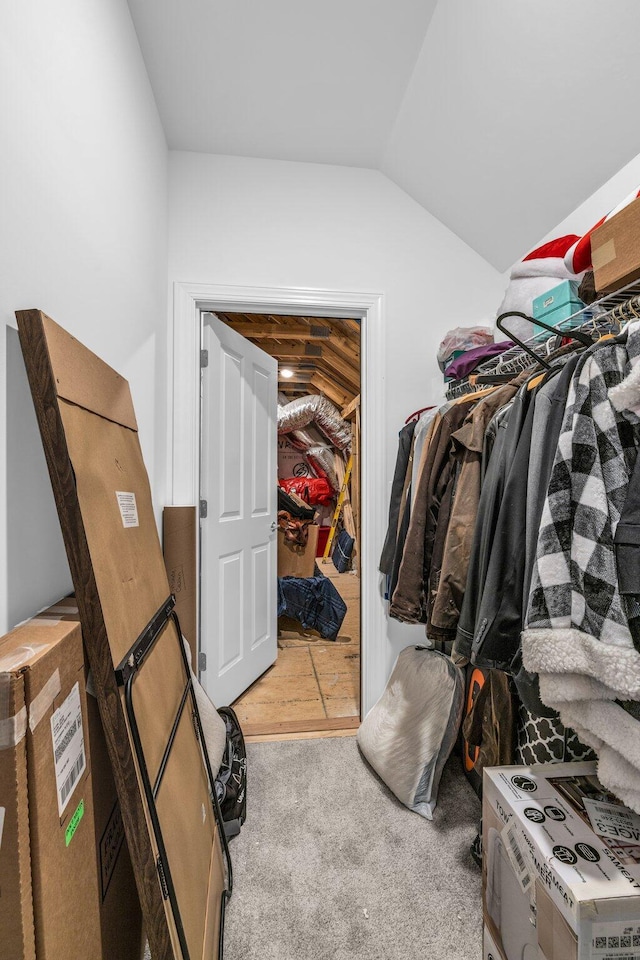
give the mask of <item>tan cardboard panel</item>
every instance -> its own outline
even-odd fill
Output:
[[[29,824],[28,815],[26,741],[24,737],[17,745],[0,748],[0,807],[3,811],[2,838],[0,847],[0,960],[35,960],[34,922],[31,877]],[[24,675],[19,672],[15,675],[6,674],[0,677],[3,716],[0,721],[17,714],[25,706]]]
[[[143,789],[142,768],[133,753],[134,733],[125,712],[123,690],[117,687],[114,671],[168,597],[169,587],[155,522],[148,479],[130,416],[128,386],[77,342],[37,310],[17,314],[21,341],[70,563],[78,605],[143,910],[154,960],[182,959],[170,900],[164,899],[156,865],[158,845],[151,829],[152,809]],[[209,892],[210,876],[223,876],[220,846],[214,844],[217,833],[202,754],[193,723],[191,702],[187,702],[156,802],[167,858],[165,874],[172,877],[187,939],[190,960],[201,958],[214,928],[219,930],[224,886],[220,882]],[[181,647],[173,627],[168,627],[135,674],[133,703],[146,761],[153,780],[171,732],[185,681]],[[217,872],[211,868],[212,855],[219,860]]]
[[[598,227],[593,231],[591,241],[592,262],[594,270],[595,285],[598,292],[614,291],[640,278],[640,199],[636,199]]]
[[[142,671],[135,681],[133,688],[133,700],[148,769],[151,779],[155,780],[163,754],[167,733],[171,729],[177,713],[186,678],[177,643],[177,635],[174,623],[170,621],[159,638],[153,653],[145,663]]]
[[[170,590],[176,596],[176,611],[179,618],[182,631],[190,646],[193,670],[197,673],[197,582],[196,540],[197,526],[196,508],[192,506],[177,507],[168,505],[163,512],[163,549]]]
[[[74,470],[79,501],[92,564],[97,583],[114,666],[120,662],[144,628],[169,595],[169,587],[153,511],[150,488],[137,434],[116,423],[62,400],[60,408],[69,454]],[[134,494],[137,517],[123,518],[117,493]],[[125,522],[136,522],[138,526],[125,526]]]
[[[200,762],[200,748],[195,738],[191,710],[186,710],[182,716],[176,738],[176,746],[170,757],[157,799],[157,806],[183,924],[191,959],[202,956],[207,915],[210,864],[216,829],[204,768]],[[199,781],[195,784],[192,774],[194,767],[203,771]],[[224,886],[217,889],[217,900],[219,904]],[[189,782],[189,790],[184,789],[185,782]]]
[[[48,656],[37,658],[25,675],[26,701],[31,704],[56,671],[60,678],[59,691],[34,730],[27,733],[27,747],[34,911],[36,927],[36,947],[38,960],[57,960],[64,949],[68,956],[81,957],[100,956],[101,950],[97,861],[93,823],[93,800],[83,653],[80,625],[66,623],[67,635],[51,649]],[[53,715],[67,700],[77,683],[84,734],[85,769],[72,784],[64,812],[59,815],[51,720]],[[78,808],[83,811],[73,836],[67,844],[67,831]],[[76,923],[69,923],[68,895],[74,896],[73,913]]]
[[[58,396],[85,407],[95,413],[137,431],[137,424],[128,383],[125,379],[52,320],[42,314],[50,361],[55,374],[56,389]]]
[[[223,858],[220,846],[220,836],[217,831],[212,852],[209,882],[209,891],[207,907],[206,934],[202,960],[212,960],[217,957],[217,952],[220,934],[220,928],[221,918],[219,906],[220,898],[226,887],[223,865]]]

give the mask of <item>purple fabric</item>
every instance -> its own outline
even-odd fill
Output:
[[[445,377],[453,379],[459,379],[465,376],[474,370],[482,362],[494,356],[501,354],[514,345],[512,341],[505,341],[501,342],[488,344],[465,352],[458,357],[445,369],[444,373]]]

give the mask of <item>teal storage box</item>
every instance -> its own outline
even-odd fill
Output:
[[[585,306],[578,296],[578,285],[575,281],[565,280],[556,286],[533,300],[533,319],[540,319],[550,326],[555,326],[562,321],[567,319]],[[534,336],[549,336],[548,331],[536,324],[534,324]]]

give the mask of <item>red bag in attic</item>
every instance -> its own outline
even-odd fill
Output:
[[[279,480],[279,485],[288,493],[294,493],[310,505],[314,506],[318,505],[325,506],[331,504],[334,498],[334,493],[327,479],[323,477],[311,478],[313,477],[295,477],[293,478],[283,479]]]

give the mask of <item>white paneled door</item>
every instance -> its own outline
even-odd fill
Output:
[[[206,667],[201,680],[214,703],[219,706],[231,703],[274,663],[277,657],[276,566],[277,534],[277,361],[208,313],[203,317],[203,344],[209,355],[202,371],[202,408],[201,499],[206,502],[206,517],[201,515],[201,651],[206,654]]]

